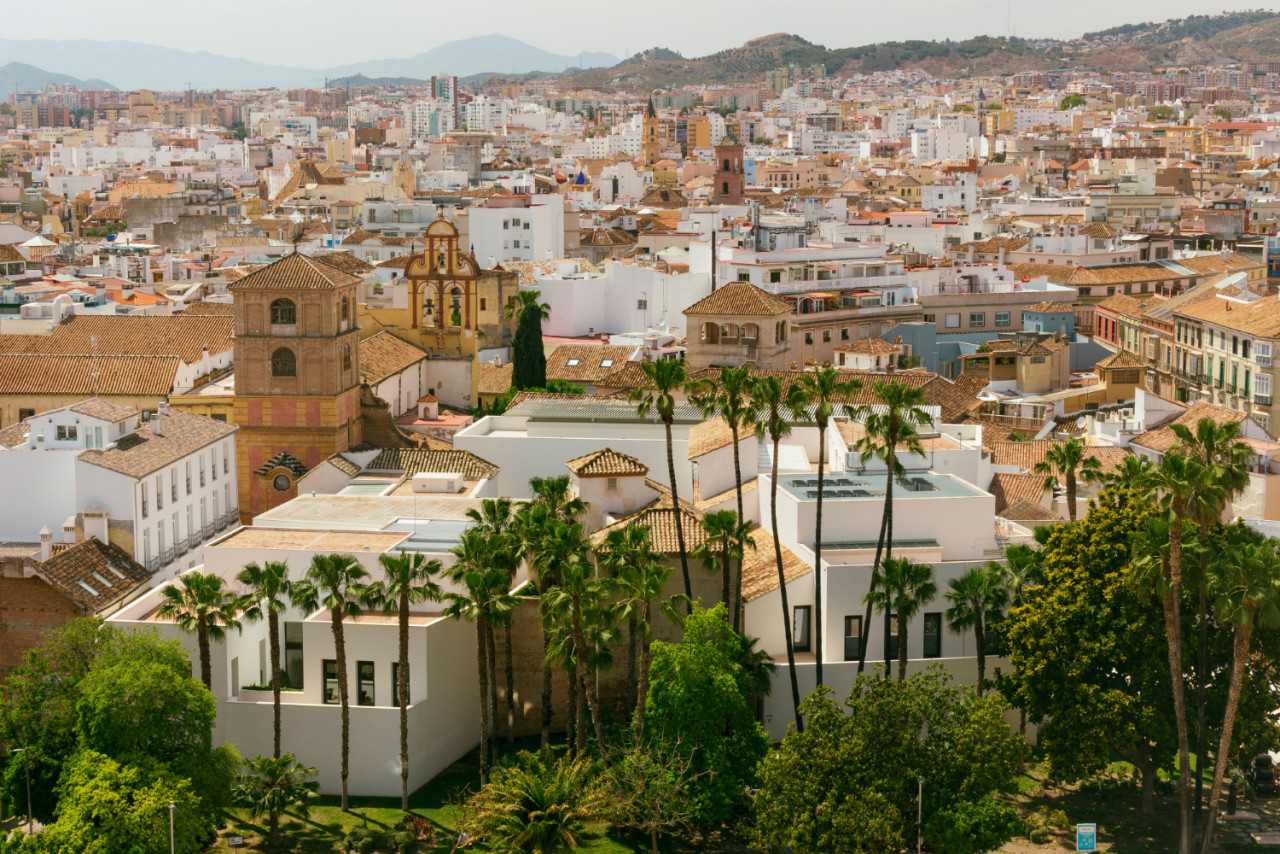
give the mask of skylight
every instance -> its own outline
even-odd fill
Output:
[[[113,586],[111,582],[106,579],[103,575],[96,571],[90,572],[94,578],[108,588],[112,588]]]
[[[76,582],[84,589],[92,595],[96,597],[96,596],[100,595],[99,592],[83,580]]]
[[[576,367],[579,363],[579,359],[575,358],[572,358],[567,361],[567,367]]]
[[[115,575],[119,578],[123,580],[127,580],[128,576],[119,569],[113,564],[107,564],[107,568]]]
[[[600,364],[600,368],[607,368],[613,365],[613,359],[603,359]]]

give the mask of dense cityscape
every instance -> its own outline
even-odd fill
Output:
[[[0,250],[0,854],[233,851],[812,854],[855,852],[1242,852],[1280,844],[1280,438],[1280,12],[1235,11],[1018,37],[1010,4],[1008,33],[829,47],[782,32],[703,56],[565,38],[559,55],[501,35],[460,40],[417,57],[304,69],[134,43],[0,40]]]

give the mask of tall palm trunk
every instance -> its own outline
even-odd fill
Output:
[[[770,509],[776,565],[779,583],[780,598],[783,615],[783,623],[785,644],[793,703],[793,711],[797,732],[803,732],[803,721],[799,711],[800,695],[796,670],[790,608],[783,565],[780,534],[778,528],[777,505],[779,438],[774,437],[773,448]]]
[[[494,626],[488,625],[486,631],[487,663],[489,679],[490,723],[490,736],[493,740],[495,753],[497,749],[498,713],[498,692],[497,688],[498,668],[496,653],[496,644]]]
[[[1231,744],[1235,717],[1237,713],[1242,682],[1248,658],[1252,631],[1252,620],[1236,629],[1233,647],[1233,661],[1223,725],[1216,757],[1216,764],[1206,818],[1205,817],[1201,853],[1209,853],[1216,823],[1215,819],[1228,759],[1231,753]]]
[[[1190,769],[1187,716],[1183,672],[1181,625],[1181,582],[1182,548],[1181,518],[1175,515],[1169,528],[1170,551],[1168,565],[1169,589],[1161,595],[1165,621],[1178,744],[1180,825],[1179,854],[1189,854],[1191,830],[1190,821],[1190,790],[1189,781]]]
[[[210,641],[206,617],[201,617],[197,622],[197,640],[200,663],[201,680],[207,689],[212,690],[211,660]],[[234,691],[240,686],[233,686]]]
[[[514,678],[514,666],[513,662],[514,650],[512,640],[512,632],[511,621],[509,617],[504,625],[505,657],[505,671],[507,710],[507,742],[510,746],[514,741],[515,717]]]
[[[331,610],[331,625],[334,638],[341,713],[341,808],[345,813],[349,807],[348,794],[350,715],[347,666],[345,650],[345,636],[341,612],[337,607]]]
[[[1198,646],[1196,680],[1197,714],[1197,767],[1195,795],[1195,812],[1199,817],[1203,796],[1203,770],[1207,765],[1207,718],[1206,705],[1207,653],[1208,639],[1207,635],[1208,611],[1207,591],[1208,553],[1202,550],[1200,557],[1200,571],[1198,587]],[[1209,526],[1202,522],[1200,526],[1201,542],[1208,542]],[[1214,823],[1211,818],[1208,824]]]
[[[273,710],[273,758],[279,758],[281,753],[281,693],[280,664],[279,623],[278,614],[272,609],[268,609],[269,646],[270,664],[272,672]]]
[[[1077,518],[1076,500],[1077,496],[1077,483],[1074,470],[1068,470],[1066,474],[1066,488],[1069,517],[1070,522],[1074,523]]]
[[[980,613],[975,626],[975,640],[977,663],[977,678],[976,693],[980,698],[984,693],[985,674],[985,619]]]
[[[402,811],[408,812],[409,786],[408,716],[407,711],[408,700],[409,616],[409,592],[407,587],[402,590],[399,598],[398,621],[398,660],[396,694],[399,709],[401,777],[402,785]]]
[[[893,496],[894,474],[896,467],[896,454],[892,449],[896,444],[896,431],[891,427],[891,433],[890,438],[894,441],[890,444],[889,461],[889,470],[886,487],[885,511],[885,548],[884,561],[888,562],[892,558],[893,536]],[[889,608],[885,607],[883,618],[883,626],[885,657],[884,679],[888,680],[890,675],[889,639],[891,631],[891,620]]]
[[[638,617],[633,614],[628,621],[628,659],[626,700],[629,714],[635,710],[637,701],[638,661]]]
[[[579,702],[576,663],[567,675],[567,701],[566,722],[566,742],[569,754],[573,755],[576,751],[577,739],[578,708]]]
[[[595,681],[589,673],[586,642],[582,626],[580,601],[575,598],[572,605],[573,634],[575,647],[577,654],[577,669],[590,712],[598,744],[603,761],[607,746]]]
[[[868,641],[870,629],[870,622],[873,612],[873,604],[871,596],[875,591],[879,581],[879,571],[888,519],[882,512],[882,520],[877,542],[877,548],[873,562],[873,568],[869,583],[868,595],[864,610],[864,615],[860,627],[858,667],[857,675],[863,675],[869,645]]]
[[[544,759],[549,755],[550,745],[550,733],[553,714],[552,699],[552,667],[547,661],[547,655],[549,644],[549,639],[545,630],[542,630],[543,672],[541,702],[541,734],[540,751]]]
[[[585,698],[586,694],[584,681],[576,668],[576,663],[572,678],[576,685],[578,700],[576,708],[575,734],[576,748],[576,754],[580,757],[585,756],[587,751],[587,704]]]
[[[693,594],[687,556],[687,552],[683,529],[683,521],[677,488],[673,449],[672,424],[671,420],[664,418],[669,479],[673,503],[673,511],[682,571],[685,593],[689,600],[687,604],[687,613],[691,614],[693,607]]]
[[[635,739],[638,746],[642,743],[643,733],[645,723],[647,696],[649,688],[649,675],[651,664],[651,639],[646,635],[641,641],[641,658],[638,676],[636,709],[635,716]],[[645,601],[643,609],[643,619],[647,624],[650,619],[650,603]]]
[[[731,614],[732,625],[735,632],[739,631],[741,626],[742,606],[742,575],[745,558],[745,542],[740,542],[740,552],[738,562],[738,572],[736,582],[734,586],[734,596],[732,601],[725,603]],[[731,427],[731,435],[733,440],[735,485],[739,526],[745,524],[744,513],[744,505],[741,470],[738,427],[734,423]]]
[[[814,562],[814,618],[813,623],[815,659],[815,677],[817,686],[823,686],[823,601],[822,597],[823,577],[821,566],[822,546],[823,490],[825,467],[825,443],[826,423],[818,425],[819,441],[818,468],[818,493],[816,507]]]
[[[731,551],[732,547],[727,537],[723,543],[721,560],[722,576],[722,600],[725,604],[726,609],[725,620],[731,620],[728,610],[731,606],[730,601],[730,595],[732,568]]]
[[[480,712],[481,732],[479,755],[481,786],[488,784],[489,768],[489,720],[487,694],[489,680],[488,673],[485,637],[486,633],[483,619],[476,619],[477,639],[478,683]]]
[[[900,612],[898,616],[898,671],[897,678],[899,682],[904,681],[908,662],[907,646],[908,640],[908,622]]]

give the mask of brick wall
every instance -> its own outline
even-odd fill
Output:
[[[24,578],[7,575],[0,577],[0,677],[4,677],[14,668],[21,664],[23,654],[41,643],[44,633],[84,614],[80,608],[62,594],[37,577]]]

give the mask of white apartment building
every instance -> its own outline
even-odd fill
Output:
[[[557,194],[519,194],[491,197],[482,205],[466,209],[466,241],[477,259],[487,266],[490,257],[501,263],[516,261],[540,261],[548,258],[559,259],[565,255],[565,199]]]
[[[601,273],[584,273],[578,261],[551,262],[552,273],[538,273],[535,284],[526,287],[539,290],[542,300],[550,305],[550,318],[542,323],[545,335],[572,337],[605,333],[625,333],[650,329],[668,329],[674,324],[683,324],[683,311],[710,293],[710,276],[708,272],[696,273],[665,272],[649,265],[614,263],[607,264]]]
[[[0,480],[8,484],[41,484],[40,489],[9,489],[0,496],[0,539],[32,542],[41,530],[74,530],[77,539],[90,536],[122,546],[151,572],[163,578],[200,562],[202,544],[228,527],[238,525],[238,496],[235,460],[235,426],[164,406],[144,423],[138,411],[93,399],[27,419],[25,440],[0,448]]]

